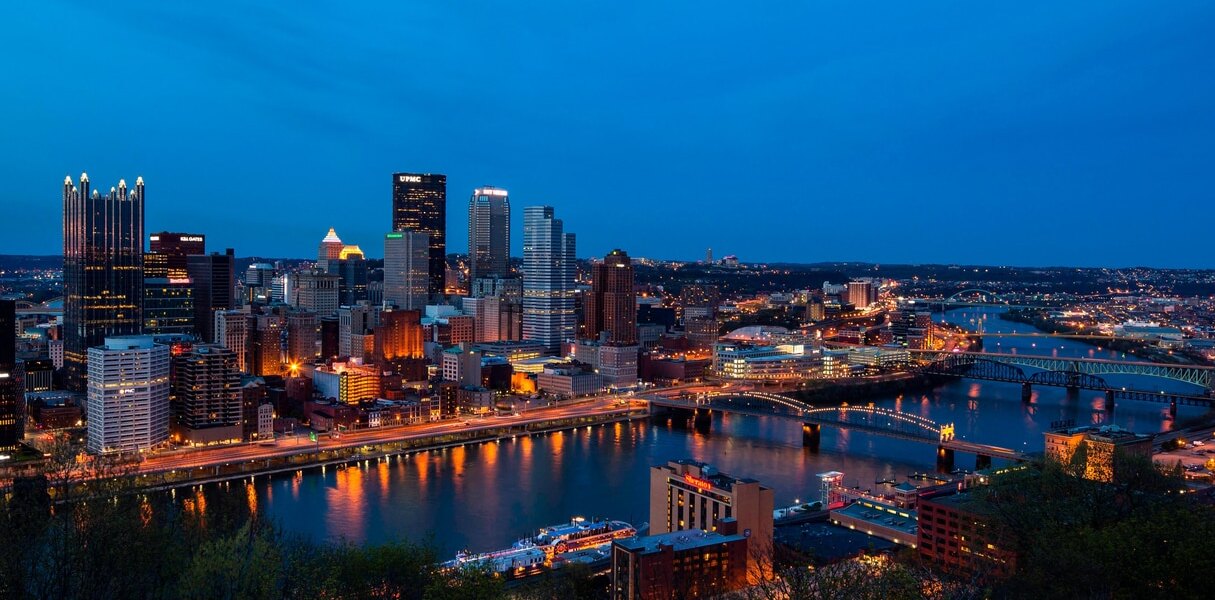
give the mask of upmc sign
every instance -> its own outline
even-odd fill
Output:
[[[417,175],[399,175],[399,181],[403,183],[422,183],[422,177]]]

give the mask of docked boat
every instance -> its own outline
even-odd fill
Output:
[[[555,555],[603,546],[614,540],[636,536],[637,532],[631,525],[622,521],[596,520],[587,520],[581,517],[574,517],[570,522],[542,528],[536,536],[516,542],[516,547],[525,547],[532,546],[544,549],[550,559]]]
[[[510,548],[493,552],[483,553],[459,552],[454,560],[443,563],[444,567],[452,568],[470,566],[486,568],[500,574],[515,576],[525,576],[544,566],[559,566],[575,562],[588,563],[597,562],[609,556],[608,546],[613,540],[632,537],[637,534],[636,529],[626,522],[575,517],[570,522],[542,528],[533,536],[519,540]]]
[[[509,549],[493,552],[476,554],[467,552],[457,553],[456,559],[442,564],[447,568],[468,567],[486,568],[495,573],[509,574],[513,573],[517,574],[540,568],[546,563],[548,557],[544,550],[535,547],[525,548],[513,547]]]

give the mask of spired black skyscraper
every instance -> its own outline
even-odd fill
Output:
[[[87,174],[82,173],[78,189],[67,176],[64,182],[64,352],[65,386],[71,391],[85,391],[87,376],[86,361],[89,348],[103,344],[107,336],[140,334],[142,323],[144,212],[144,183],[141,177],[136,179],[135,188],[129,191],[123,179],[105,195],[91,189]]]
[[[442,299],[445,294],[446,254],[446,176],[441,174],[426,174],[394,173],[393,178],[393,203],[392,228],[393,232],[414,231],[429,234],[429,277],[428,294],[432,300]]]

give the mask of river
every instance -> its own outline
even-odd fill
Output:
[[[417,454],[384,462],[303,472],[292,477],[263,478],[253,485],[249,500],[289,531],[318,538],[371,544],[397,538],[422,539],[428,535],[445,557],[464,547],[479,551],[501,548],[539,527],[564,521],[573,516],[608,516],[641,525],[648,519],[648,467],[687,456],[713,464],[726,473],[755,478],[774,489],[778,506],[817,497],[817,472],[844,471],[848,483],[881,490],[879,480],[901,480],[908,474],[935,470],[934,446],[824,427],[818,453],[802,449],[800,424],[784,419],[718,415],[708,434],[662,423],[635,421]],[[1101,393],[1084,391],[1070,400],[1061,388],[1037,388],[1032,406],[1022,405],[1020,385],[960,380],[919,396],[875,398],[875,404],[921,415],[940,423],[954,422],[958,437],[983,443],[1041,452],[1043,431],[1054,421],[1072,418],[1077,424],[1110,422],[1138,432],[1157,432],[1172,427],[1166,405],[1120,400],[1112,419],[1105,414]],[[1124,358],[1109,351],[1075,341],[1017,338],[989,339],[986,350],[1075,357]],[[992,310],[956,310],[934,317],[970,328],[984,319],[984,331],[1034,332],[1032,326],[1001,321]],[[957,466],[972,469],[974,457],[958,455]],[[1203,409],[1181,407],[1178,418],[1199,414]]]

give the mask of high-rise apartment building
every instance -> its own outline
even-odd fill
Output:
[[[151,336],[113,336],[105,339],[103,344],[88,350],[87,403],[88,422],[86,448],[91,453],[130,452],[153,448],[167,442],[170,431],[170,346],[155,344]]]
[[[392,232],[412,231],[429,235],[428,270],[428,293],[431,299],[438,300],[445,296],[446,255],[446,176],[441,174],[394,173],[393,180]]]
[[[478,278],[492,276],[505,277],[509,275],[510,228],[510,204],[507,190],[488,186],[475,189],[470,201],[468,219],[469,259],[469,282]]]
[[[239,441],[243,438],[241,377],[235,352],[221,346],[202,344],[173,358],[172,411],[173,419],[171,429],[175,440],[193,444],[207,444]]]
[[[636,295],[634,291],[634,270],[628,255],[621,250],[617,249],[608,254],[601,263],[595,263],[592,267],[592,290],[585,296],[584,313],[584,337],[598,340],[601,334],[606,334],[606,341],[613,344],[632,345],[637,343],[637,318]]]
[[[875,289],[870,281],[850,281],[847,285],[847,301],[852,304],[858,309],[865,309],[876,300],[876,296]]]
[[[234,250],[229,248],[222,254],[214,252],[201,255],[191,255],[187,257],[187,270],[194,287],[194,300],[195,324],[202,339],[214,342],[214,315],[216,311],[233,309],[237,307],[234,296],[235,280],[235,263]]]
[[[576,335],[575,287],[575,234],[564,232],[562,220],[554,218],[553,208],[549,206],[535,206],[524,208],[523,338],[543,344],[549,352],[558,352],[562,343]]]
[[[8,453],[16,449],[24,434],[24,401],[21,387],[18,383],[15,349],[16,341],[16,325],[15,302],[11,300],[0,300],[0,452]]]
[[[65,178],[63,192],[64,216],[64,359],[66,388],[75,391],[85,391],[87,375],[86,363],[90,348],[103,344],[105,337],[138,334],[142,326],[144,203],[145,192],[143,178],[137,178],[134,189],[128,190],[124,179],[105,196],[91,188],[87,174],[82,173],[78,189],[69,177]]]
[[[428,269],[430,262],[429,238],[427,234],[415,231],[386,233],[384,243],[384,261],[383,302],[407,310],[424,310],[430,296],[429,287],[430,278]]]

